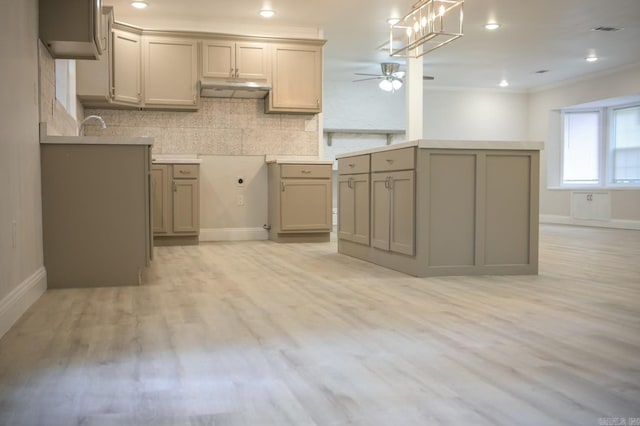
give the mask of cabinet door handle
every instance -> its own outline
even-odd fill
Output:
[[[175,180],[173,183],[173,192],[177,192],[177,186]]]
[[[281,182],[281,191],[284,192],[285,192],[285,182]]]
[[[239,68],[236,68],[235,71],[235,77],[238,78],[239,76]]]
[[[234,68],[231,68],[230,71],[230,77],[231,77],[233,78],[235,74],[234,73]]]
[[[186,170],[181,170],[183,169],[179,170],[179,173],[182,174],[190,174],[190,171]]]
[[[392,190],[393,190],[393,177],[391,176],[388,177],[389,183],[389,189]]]
[[[320,105],[320,101],[321,100],[317,99],[317,106],[319,109]]]
[[[389,177],[388,175],[385,179],[384,184],[385,189],[389,189]]]
[[[354,182],[354,178],[352,177],[350,177],[348,181],[348,187],[351,189],[355,188],[354,187],[353,182]]]
[[[351,168],[355,167],[355,163],[350,163],[347,165]]]
[[[311,173],[311,170],[304,169],[300,171],[302,172],[300,173],[307,174]]]
[[[389,165],[393,164],[394,160],[392,159],[386,159],[386,160]]]

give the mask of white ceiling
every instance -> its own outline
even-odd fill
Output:
[[[464,37],[424,56],[424,73],[436,78],[424,84],[428,86],[495,88],[503,77],[510,82],[509,90],[532,90],[564,80],[640,62],[640,0],[466,0],[464,6]],[[117,20],[146,28],[187,30],[312,37],[320,32],[327,41],[325,48],[325,80],[352,81],[356,72],[379,73],[379,63],[392,60],[387,53],[376,49],[388,39],[387,17],[400,17],[410,11],[413,0],[149,0],[150,6],[144,10],[132,9],[129,0],[103,0],[104,4],[113,5]],[[258,12],[262,7],[277,10],[277,15],[269,20],[259,17]],[[490,32],[482,27],[491,18],[503,25],[498,31]],[[600,32],[590,30],[600,25],[625,29],[615,32]],[[591,53],[596,54],[601,60],[589,64],[583,59]],[[541,75],[534,72],[544,69],[550,71]]]

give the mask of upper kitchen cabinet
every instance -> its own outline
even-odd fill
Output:
[[[270,45],[266,43],[244,41],[244,42],[219,39],[212,39],[202,41],[202,77],[215,79],[269,82],[270,78],[269,58]]]
[[[164,107],[192,109],[197,109],[197,91],[198,85],[197,66],[198,62],[197,49],[197,41],[193,39],[158,36],[143,36],[144,101],[145,107]]]
[[[39,37],[44,43],[55,59],[98,59],[102,52],[104,41],[104,36],[101,29],[101,0],[39,0]]]
[[[281,113],[318,113],[322,111],[322,46],[317,44],[277,44],[272,47],[272,83],[273,87],[266,100],[265,107],[266,112]],[[318,42],[323,44],[324,40]]]
[[[99,107],[108,104],[111,100],[112,94],[111,89],[113,85],[112,78],[112,47],[111,30],[113,22],[113,8],[106,6],[102,8],[102,19],[101,23],[102,33],[101,42],[103,53],[98,60],[78,60],[76,63],[76,87],[77,95],[84,105],[90,107],[94,106]]]
[[[141,89],[141,36],[131,32],[114,29],[112,33],[112,81],[111,96],[113,102],[129,105],[140,106],[142,102]]]

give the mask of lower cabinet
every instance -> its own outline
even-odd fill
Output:
[[[330,163],[323,164],[303,163],[290,164],[273,162],[268,164],[269,170],[269,239],[280,242],[300,242],[329,241],[329,234],[332,228],[332,188],[331,175],[332,171]]]
[[[154,243],[158,245],[181,244],[197,244],[199,232],[199,166],[195,164],[154,164],[152,168],[152,194]]]
[[[414,255],[415,235],[414,215],[415,209],[415,187],[414,170],[408,171],[371,173],[371,198],[372,246],[379,249],[410,255]]]
[[[351,241],[362,244],[369,245],[370,241],[370,234],[369,230],[370,222],[369,218],[370,204],[370,181],[368,173],[361,173],[352,175],[339,175],[338,188],[338,238]]]
[[[482,149],[474,148],[479,142],[464,142],[416,141],[413,145],[338,156],[338,252],[417,276],[536,274],[538,269],[539,155],[538,144],[517,142],[485,143]],[[370,192],[365,191],[370,180]]]

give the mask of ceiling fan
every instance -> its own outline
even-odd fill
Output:
[[[404,71],[399,71],[400,63],[381,63],[381,70],[382,74],[355,73],[355,75],[366,76],[370,77],[354,80],[355,82],[379,79],[381,80],[379,84],[380,89],[387,91],[394,91],[400,89],[403,85],[405,73]],[[423,76],[423,80],[434,80],[434,77],[430,76]]]

